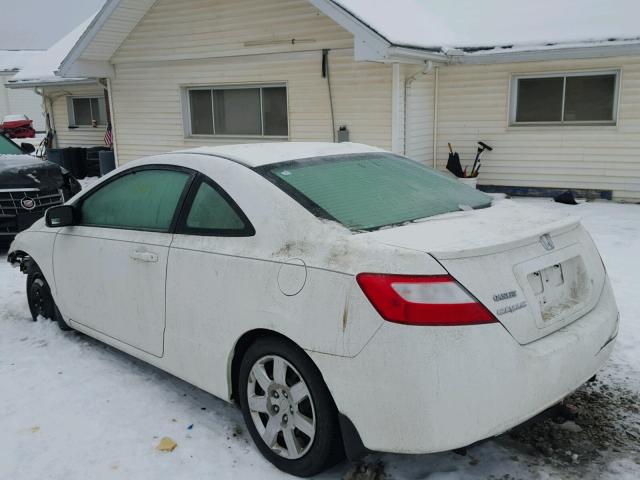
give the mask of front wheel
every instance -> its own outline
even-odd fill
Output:
[[[31,263],[27,272],[27,296],[29,308],[33,321],[37,321],[39,316],[50,319],[55,319],[55,304],[48,284],[44,276],[39,268],[35,263]]]
[[[31,263],[27,272],[27,296],[29,308],[33,321],[37,321],[39,316],[56,321],[60,329],[64,331],[71,330],[56,305],[51,293],[50,288],[44,276],[39,268],[35,263]]]
[[[239,396],[244,419],[252,438],[263,455],[278,468],[292,475],[307,477],[319,473],[337,463],[344,455],[336,408],[320,373],[302,350],[280,339],[270,338],[257,341],[248,349],[241,363],[239,378]]]

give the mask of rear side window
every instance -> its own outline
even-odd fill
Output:
[[[158,231],[169,231],[174,215],[182,194],[191,176],[185,172],[160,169],[158,170],[142,170],[131,173],[114,180],[92,194],[83,201],[81,208],[81,221],[82,225]]]
[[[252,236],[255,231],[244,214],[233,200],[217,185],[201,177],[194,193],[189,194],[188,206],[186,216],[179,223],[178,232],[187,234],[225,236]]]
[[[295,199],[318,217],[334,220],[353,230],[371,230],[468,208],[483,208],[491,205],[491,197],[430,168],[403,157],[381,152],[321,157],[265,166],[255,169]]]

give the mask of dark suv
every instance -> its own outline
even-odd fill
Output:
[[[64,203],[69,198],[81,190],[81,186],[76,179],[63,168],[56,164],[42,160],[30,155],[33,151],[33,146],[24,143],[21,148],[0,132],[0,240],[8,239],[28,227],[44,215],[47,208]]]

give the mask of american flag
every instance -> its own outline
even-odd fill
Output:
[[[108,122],[107,127],[107,129],[104,138],[104,142],[106,146],[111,147],[113,144],[113,136],[111,122]]]

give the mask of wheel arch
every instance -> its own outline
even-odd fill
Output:
[[[333,395],[320,369],[316,363],[296,342],[284,335],[273,330],[260,328],[245,332],[236,342],[229,358],[228,377],[229,400],[233,402],[238,402],[238,380],[240,367],[244,354],[248,349],[256,340],[269,337],[279,338],[304,352],[306,356],[317,371],[329,391],[331,400],[338,415],[339,425],[342,440],[346,455],[350,460],[355,461],[360,459],[370,452],[364,445],[357,429],[348,417],[341,413],[335,402]]]
[[[25,265],[25,268],[20,270],[26,273],[26,268],[30,262],[37,264],[50,285],[54,287],[55,280],[53,274],[53,254],[55,238],[55,232],[32,231],[26,230],[17,235],[11,245],[8,254],[7,259],[10,263],[15,264]]]
[[[23,273],[25,272],[22,270],[23,262],[32,257],[24,250],[16,249],[8,253],[7,260],[12,266],[20,266]]]
[[[263,328],[256,328],[248,331],[242,334],[235,343],[234,347],[230,353],[227,372],[227,376],[229,396],[229,401],[238,402],[238,379],[241,363],[245,353],[252,344],[259,339],[271,337],[279,338],[304,352],[303,348],[290,338],[276,331]],[[322,373],[314,361],[307,354],[307,356],[323,379]]]
[[[45,277],[49,283],[48,277],[42,269],[39,263],[36,258],[28,252],[20,249],[17,249],[10,252],[7,257],[7,261],[13,266],[18,266],[22,274],[28,274],[30,269],[34,265],[38,267]]]

